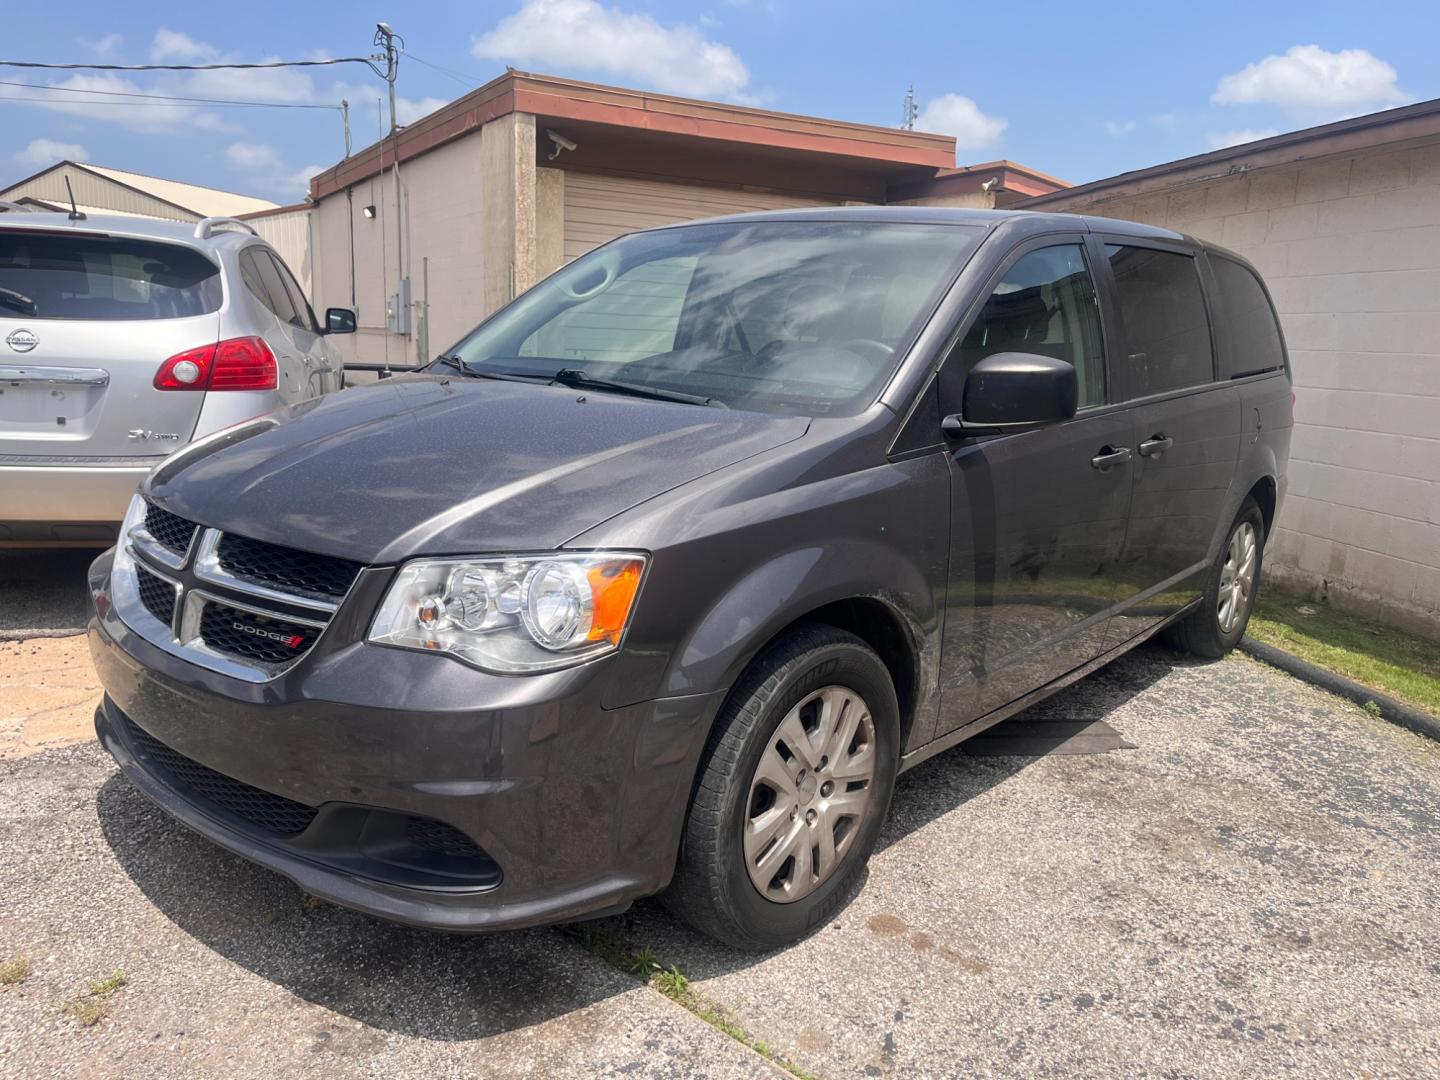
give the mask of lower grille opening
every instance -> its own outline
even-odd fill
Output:
[[[241,831],[260,835],[296,853],[337,870],[388,883],[417,888],[474,891],[494,888],[503,877],[498,864],[460,829],[439,820],[376,807],[333,803],[317,808],[259,789],[223,774],[185,756],[149,734],[112,705],[106,705],[118,735],[145,770],[186,801],[231,823]]]
[[[168,627],[172,624],[177,593],[173,585],[141,566],[136,567],[137,587],[141,603],[150,614]]]
[[[171,786],[198,797],[268,834],[279,837],[297,836],[312,824],[319,812],[314,808],[251,786],[215,771],[179,753],[158,740],[126,718],[124,722],[125,733],[138,755],[144,758],[147,765]]]
[[[319,635],[320,628],[286,620],[258,615],[217,602],[207,602],[201,617],[199,636],[206,646],[220,653],[270,665],[289,663],[306,653]]]

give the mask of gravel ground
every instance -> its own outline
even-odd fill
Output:
[[[1199,666],[1144,648],[1019,718],[1104,718],[1138,747],[1098,756],[991,757],[945,754],[902,778],[887,833],[860,895],[838,920],[797,947],[765,957],[741,956],[694,936],[652,903],[593,926],[687,971],[700,995],[817,1076],[1440,1076],[1440,876],[1440,749],[1247,659]],[[775,1076],[763,1059],[552,930],[463,939],[397,928],[328,906],[311,907],[293,886],[194,837],[147,803],[91,742],[0,764],[0,960],[27,955],[31,974],[0,993],[0,1072],[8,1076]],[[88,983],[121,968],[129,982],[102,999],[110,1014],[87,1028],[64,1009]]]

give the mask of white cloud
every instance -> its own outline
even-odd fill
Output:
[[[14,160],[23,166],[39,169],[54,164],[60,160],[83,161],[88,160],[89,154],[85,146],[74,143],[64,143],[45,138],[37,138],[13,155]]]
[[[292,172],[286,179],[286,186],[296,191],[295,199],[300,199],[308,192],[309,182],[314,176],[326,170],[327,166],[310,164]]]
[[[1132,119],[1121,121],[1108,120],[1104,122],[1105,129],[1110,136],[1120,138],[1128,135],[1135,131],[1138,124]]]
[[[958,94],[950,93],[933,99],[926,103],[916,118],[915,127],[919,130],[955,136],[958,150],[976,149],[995,143],[1007,126],[1009,121],[984,114],[974,100]]]
[[[244,181],[247,186],[287,202],[301,201],[306,195],[310,178],[327,167],[318,165],[307,165],[299,169],[291,168],[280,151],[269,143],[237,141],[226,147],[223,156],[229,165],[244,176]]]
[[[413,123],[449,103],[449,99],[438,97],[427,97],[417,100],[407,99],[402,97],[397,98],[396,109],[398,123],[403,126]]]
[[[1272,55],[1237,72],[1221,77],[1211,100],[1217,104],[1269,104],[1287,108],[1326,107],[1405,102],[1409,97],[1398,88],[1396,69],[1362,48],[1330,52],[1316,45],[1299,45],[1291,48],[1282,56]]]
[[[23,101],[32,106],[67,114],[119,124],[128,130],[142,134],[173,134],[197,130],[225,130],[225,125],[215,113],[182,103],[149,102],[133,107],[116,106],[115,101],[124,100],[106,94],[129,94],[162,93],[166,91],[140,85],[115,73],[102,72],[91,74],[77,74],[52,84],[49,90],[0,86],[0,98]]]
[[[1281,133],[1273,127],[1263,129],[1246,129],[1223,132],[1208,133],[1207,138],[1207,143],[1212,150],[1225,148],[1272,137]]]
[[[280,169],[283,163],[280,153],[269,144],[238,141],[229,145],[225,151],[225,159],[234,167],[248,171],[272,171]]]
[[[664,26],[648,14],[604,6],[594,0],[523,0],[519,10],[501,19],[496,26],[476,39],[471,52],[479,58],[566,71],[593,71],[667,92],[700,97],[743,98],[750,78],[746,65],[730,47],[710,39],[698,28],[681,24]]]
[[[195,40],[185,33],[173,31],[162,27],[155,34],[150,53],[151,61],[155,63],[184,63],[209,62],[217,60],[219,56],[219,50],[213,45]]]
[[[79,38],[78,42],[100,59],[107,59],[116,55],[123,44],[123,37],[118,33],[109,33],[98,39]]]

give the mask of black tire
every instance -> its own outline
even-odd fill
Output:
[[[720,713],[701,761],[674,878],[662,898],[668,908],[696,929],[731,946],[750,951],[768,950],[793,943],[832,919],[855,892],[887,814],[898,768],[899,710],[893,685],[884,663],[859,637],[834,627],[813,624],[796,627],[771,644],[740,677]],[[771,738],[788,712],[816,690],[833,685],[846,687],[862,697],[874,722],[876,758],[871,795],[854,840],[830,876],[805,897],[781,904],[765,897],[751,881],[742,850],[742,832],[752,779]]]
[[[1220,658],[1233,649],[1244,635],[1259,586],[1265,538],[1264,516],[1253,499],[1247,498],[1241,507],[1210,570],[1200,606],[1170,628],[1166,636],[1171,644],[1182,651],[1205,658]],[[1256,541],[1254,582],[1238,622],[1227,632],[1222,628],[1218,612],[1221,583],[1232,538],[1245,522],[1255,530]]]

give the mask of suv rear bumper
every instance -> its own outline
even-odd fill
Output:
[[[45,544],[72,543],[104,546],[114,542],[118,526],[139,483],[163,457],[137,458],[134,464],[121,460],[113,464],[57,463],[39,465],[0,463],[0,542]]]
[[[474,672],[477,694],[445,711],[427,707],[431,692],[416,683],[414,662],[456,665],[446,658],[360,645],[328,661],[346,670],[312,678],[310,687],[225,687],[226,680],[153,648],[103,607],[89,631],[92,654],[107,694],[95,720],[101,742],[139,789],[186,825],[229,850],[286,876],[308,892],[347,907],[407,924],[459,932],[510,929],[611,913],[667,885],[673,869],[699,754],[724,693],[656,700],[616,710],[602,710],[596,673],[555,682],[565,692],[521,706],[485,704],[484,685],[495,677]],[[412,872],[423,861],[401,843],[375,842],[371,824],[420,819],[458,831],[478,848],[471,875],[461,872],[448,882]],[[216,774],[257,797],[315,809],[314,824],[285,836],[206,797],[203,774]],[[324,687],[348,686],[351,692],[325,699]],[[187,781],[200,768],[201,787]]]

